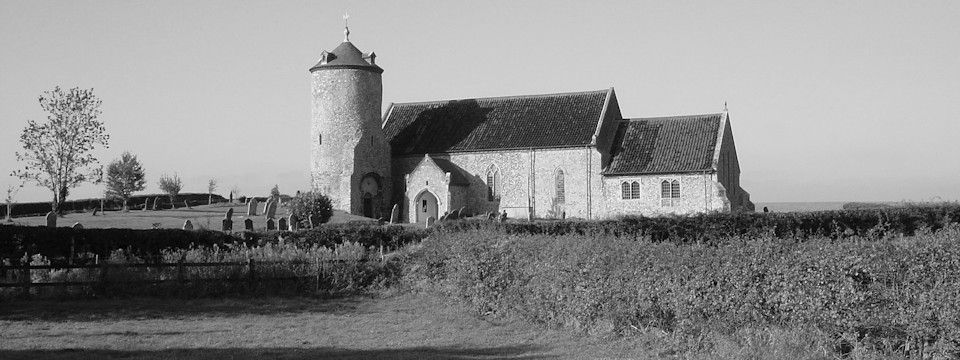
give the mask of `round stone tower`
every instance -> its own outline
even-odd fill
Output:
[[[389,217],[390,148],[381,129],[382,75],[383,69],[375,64],[375,53],[364,54],[349,41],[349,31],[347,28],[344,41],[331,52],[322,51],[319,63],[310,68],[312,80],[312,124],[311,128],[312,148],[312,188],[330,197],[333,208],[354,214],[376,218]]]

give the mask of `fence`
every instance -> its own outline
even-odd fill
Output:
[[[212,282],[225,283],[245,282],[252,284],[260,282],[296,281],[300,282],[313,281],[313,291],[320,292],[322,279],[330,272],[328,268],[336,264],[352,264],[356,265],[377,260],[359,259],[355,260],[337,259],[318,259],[314,261],[297,260],[279,261],[257,261],[250,259],[243,261],[221,262],[137,263],[121,264],[102,262],[83,265],[28,265],[0,265],[0,290],[7,288],[20,288],[22,295],[30,296],[30,288],[83,286],[96,288],[104,288],[108,285],[120,285],[133,284],[148,285],[169,284],[184,285],[190,283]],[[33,270],[82,270],[83,268],[91,271],[80,276],[94,280],[72,281],[33,281]],[[197,274],[188,274],[188,269],[214,268],[214,272],[224,276],[213,277],[191,276]],[[153,279],[123,279],[130,276],[137,277],[148,275]],[[129,269],[145,269],[148,274],[141,272],[132,274]],[[294,274],[291,276],[269,276],[278,273]],[[228,272],[218,271],[225,268],[233,270]]]

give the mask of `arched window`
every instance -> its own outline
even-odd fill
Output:
[[[680,183],[678,180],[672,179],[674,180],[663,180],[661,183],[661,206],[674,206],[678,204],[681,196]]]
[[[500,199],[500,185],[501,187],[500,172],[495,166],[491,166],[488,170],[486,175],[487,179],[488,201],[495,201]]]
[[[621,183],[622,199],[641,199],[640,187],[640,183],[637,181],[629,182],[625,181]]]
[[[564,173],[562,169],[558,169],[556,175],[556,199],[557,203],[565,203],[565,192],[564,177]]]
[[[625,181],[620,184],[620,192],[623,193],[619,196],[624,199],[640,199],[640,182],[636,181],[630,182]]]

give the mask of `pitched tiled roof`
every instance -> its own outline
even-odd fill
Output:
[[[451,185],[469,185],[469,181],[468,179],[470,175],[465,170],[454,164],[447,159],[432,157],[430,157],[437,166],[441,168],[442,171],[451,174]]]
[[[723,113],[715,114],[629,119],[621,122],[617,131],[612,150],[612,159],[604,174],[609,175],[655,173],[692,172],[713,170],[713,155],[717,144]]]
[[[322,59],[309,70],[311,71],[328,68],[334,69],[341,68],[365,69],[381,73],[383,70],[378,66],[374,64],[370,54],[364,54],[350,42],[343,42],[331,52],[325,52],[326,59]]]
[[[608,90],[586,92],[444,101],[393,104],[384,121],[384,132],[390,142],[394,156],[414,154],[439,153],[536,147],[540,148],[590,145],[607,98]]]

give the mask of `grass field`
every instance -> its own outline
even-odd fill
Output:
[[[185,220],[191,220],[195,229],[204,228],[215,230],[220,230],[221,221],[229,208],[234,208],[234,230],[242,229],[247,207],[241,204],[233,204],[221,203],[211,205],[195,206],[191,209],[182,208],[153,211],[132,210],[128,212],[110,211],[95,216],[91,213],[74,213],[66,214],[58,219],[58,227],[68,227],[78,222],[86,228],[115,228],[150,229],[155,227],[164,228],[182,228]],[[340,223],[356,221],[375,221],[375,220],[338,211],[334,211],[329,223]],[[41,216],[14,218],[14,224],[33,226],[41,226],[46,224],[45,217]],[[259,215],[250,217],[254,220],[255,228],[260,229],[265,228],[265,220],[261,209]],[[289,210],[284,207],[280,207],[277,212],[277,216],[289,216]]]
[[[0,312],[0,359],[114,359],[127,358],[150,359],[361,359],[376,358],[399,359],[504,359],[579,358],[649,358],[659,356],[643,349],[640,343],[621,339],[577,336],[567,332],[545,329],[518,321],[477,319],[462,307],[427,295],[405,294],[378,299],[363,297],[328,300],[301,298],[175,300],[148,299],[72,301],[68,303],[47,301],[27,301],[2,304]]]

